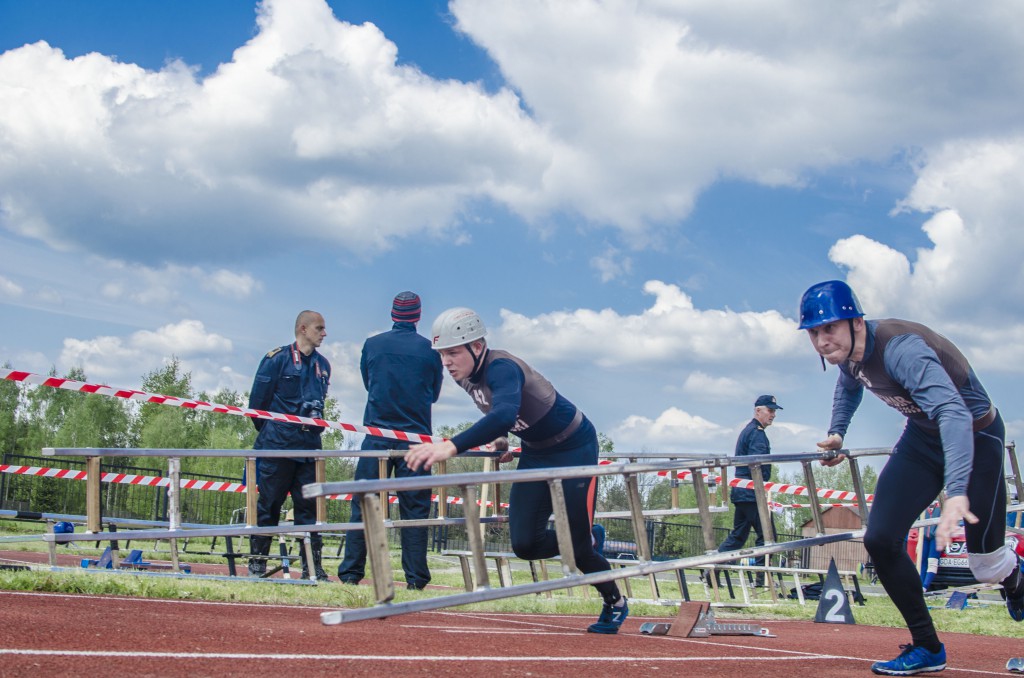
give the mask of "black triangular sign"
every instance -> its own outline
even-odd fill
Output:
[[[855,624],[850,603],[842,584],[834,559],[831,559],[823,587],[814,622],[829,623]]]

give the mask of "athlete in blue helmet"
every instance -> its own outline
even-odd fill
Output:
[[[518,466],[519,470],[592,465],[598,462],[598,442],[595,427],[573,403],[557,392],[551,383],[522,360],[506,352],[487,347],[486,330],[478,314],[467,308],[451,308],[440,315],[432,327],[432,347],[440,353],[442,364],[485,415],[471,427],[447,441],[412,446],[404,459],[411,469],[428,468],[465,450],[495,441],[513,431],[524,443]],[[552,507],[550,492],[546,482],[514,482],[509,497],[509,528],[513,551],[521,558],[531,560],[551,558],[559,553],[556,532],[548,528]],[[596,494],[596,477],[567,479],[562,482],[575,562],[583,574],[610,570],[609,562],[594,549],[592,526]],[[628,605],[614,580],[594,585],[605,602],[598,621],[588,627],[589,632],[615,635],[628,615]],[[507,461],[512,457],[503,455],[499,461]]]
[[[825,450],[840,450],[849,424],[861,401],[865,387],[907,418],[906,426],[878,480],[864,544],[875,564],[880,581],[907,623],[913,641],[893,660],[872,665],[875,674],[906,675],[944,670],[947,658],[925,603],[919,573],[902,546],[911,525],[945,487],[946,498],[936,536],[939,548],[944,548],[960,520],[964,521],[971,571],[979,582],[1001,583],[1009,612],[1016,621],[1024,620],[1024,575],[1019,558],[1004,543],[1006,495],[1003,467],[1005,433],[1003,421],[966,358],[952,342],[924,325],[899,319],[865,320],[859,301],[843,281],[827,281],[810,287],[801,300],[799,329],[805,330],[822,360],[839,367],[828,438],[817,445]],[[834,465],[846,458],[842,455],[823,464]]]

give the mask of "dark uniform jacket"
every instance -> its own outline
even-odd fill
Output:
[[[735,456],[764,455],[770,454],[770,445],[767,437],[764,428],[757,419],[752,419],[746,426],[738,437],[735,449]],[[732,487],[730,494],[730,499],[733,503],[756,502],[755,490],[746,488]],[[741,479],[752,480],[752,473],[749,466],[737,466],[735,472],[735,477]],[[761,466],[762,481],[769,481],[771,473],[771,465],[766,464]]]
[[[364,342],[359,369],[368,394],[363,420],[364,425],[413,433],[432,434],[431,407],[439,398],[444,374],[439,353],[431,348],[430,341],[416,332],[415,324],[407,322],[395,322],[392,330],[371,337]]]
[[[259,365],[250,394],[248,408],[280,413],[322,418],[329,385],[331,368],[329,362],[315,350],[308,356],[303,355],[294,343],[269,351]],[[254,418],[253,422],[258,431],[254,449],[321,449],[321,427],[280,422]]]

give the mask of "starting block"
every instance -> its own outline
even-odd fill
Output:
[[[946,609],[957,610],[964,610],[968,605],[968,594],[963,591],[954,591],[950,596],[945,606]]]
[[[133,549],[118,565],[118,569],[159,570],[171,569],[169,565],[159,565],[142,560],[142,549]],[[112,550],[108,546],[99,559],[82,559],[81,564],[82,568],[114,569]],[[191,573],[191,567],[187,565],[180,565],[180,570],[187,574]]]
[[[641,625],[640,632],[645,635],[665,635],[688,638],[700,638],[715,635],[750,635],[764,637],[776,637],[766,628],[751,624],[721,623],[716,620],[709,603],[701,602],[681,603],[676,619],[672,624],[647,622]]]

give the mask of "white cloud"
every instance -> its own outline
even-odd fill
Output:
[[[261,289],[263,285],[247,273],[238,273],[223,269],[219,269],[202,278],[202,284],[203,288],[225,297],[237,299],[245,299]]]
[[[696,362],[717,363],[736,361],[761,361],[769,357],[792,355],[805,349],[805,339],[795,329],[795,323],[775,311],[753,312],[696,309],[690,297],[676,286],[659,281],[648,281],[644,287],[645,293],[656,297],[651,307],[636,315],[623,315],[611,309],[551,312],[532,318],[506,310],[501,312],[503,322],[497,333],[500,338],[496,344],[515,352],[550,361],[570,359],[592,361],[603,368],[627,365],[656,365],[667,361],[688,364]]]
[[[682,390],[687,393],[711,399],[721,400],[738,399],[749,391],[748,387],[733,378],[724,376],[716,376],[700,371],[694,371],[687,375]]]
[[[861,159],[886,159],[898,149],[932,149],[944,139],[997,135],[1019,129],[1019,92],[1024,90],[1024,46],[1014,31],[1012,2],[988,2],[985,8],[902,4],[872,8],[784,2],[774,5],[699,3],[574,2],[457,0],[450,5],[458,30],[487,50],[513,88],[487,94],[479,84],[433,79],[411,66],[397,65],[398,49],[375,25],[338,22],[324,0],[264,0],[256,34],[209,77],[178,61],[153,72],[95,53],[68,60],[58,47],[39,42],[0,54],[0,226],[45,241],[56,249],[83,248],[110,257],[146,261],[221,261],[258,252],[267,241],[286,249],[308,237],[361,253],[376,253],[415,233],[442,234],[456,242],[469,242],[476,205],[494,202],[548,229],[553,216],[566,214],[625,229],[636,246],[687,216],[700,192],[725,177],[776,185],[804,186],[811,172]],[[593,264],[609,280],[625,262],[599,257]],[[948,50],[947,34],[973,49]],[[941,73],[943,87],[921,87]]]
[[[599,272],[600,276],[601,282],[609,282],[624,275],[629,274],[632,270],[632,259],[628,256],[622,255],[621,251],[614,247],[610,246],[602,253],[592,258],[590,263],[593,268]]]
[[[1024,229],[1019,228],[1019,215],[1024,213],[1024,136],[995,142],[991,140],[954,142],[923,158],[916,183],[898,209],[930,214],[922,229],[933,246],[916,250],[914,259],[866,236],[855,236],[838,241],[828,254],[834,262],[848,269],[847,280],[857,293],[869,317],[899,316],[926,322],[955,341],[978,369],[1018,372],[1022,369],[1024,324],[1018,311],[1024,291],[1024,269],[1020,266],[1019,253],[1024,247]]]
[[[91,339],[65,338],[58,363],[62,368],[82,367],[90,378],[121,380],[116,385],[136,384],[141,375],[157,369],[173,356],[180,358],[185,369],[190,369],[191,362],[226,360],[232,352],[232,342],[222,336],[208,332],[200,321],[184,320],[178,323],[166,325],[154,331],[144,330],[136,332],[125,338],[113,336],[102,336]],[[200,378],[193,381],[197,388],[205,388],[208,381],[220,382]],[[213,372],[220,372],[220,368],[213,368]],[[211,371],[208,364],[205,371]]]
[[[56,247],[84,247],[109,257],[135,257],[147,261],[217,260],[263,249],[268,241],[285,249],[309,236],[347,249],[375,251],[393,246],[395,237],[423,230],[438,232],[457,229],[459,208],[466,198],[491,198],[512,204],[523,194],[539,190],[551,153],[551,143],[509,90],[487,95],[478,84],[431,80],[413,67],[396,65],[397,48],[373,24],[352,25],[335,20],[324,0],[266,0],[259,11],[259,32],[214,73],[203,80],[179,61],[156,73],[95,53],[72,59],[42,41],[0,54],[0,140],[0,223],[13,232],[41,239]]]
[[[0,276],[0,298],[14,299],[22,296],[24,291],[21,286],[9,279],[3,276]]]
[[[202,322],[195,320],[184,320],[178,323],[166,325],[155,331],[140,331],[133,334],[131,340],[132,345],[142,350],[158,353],[185,356],[208,353],[229,353],[232,349],[232,341],[219,335],[207,332]]]
[[[710,447],[721,448],[732,434],[732,430],[701,417],[690,414],[675,407],[670,407],[657,416],[654,420],[640,415],[630,415],[619,424],[613,428],[610,434],[617,447],[626,450],[648,449],[652,451],[696,451]]]
[[[990,3],[982,10],[954,5],[898,3],[872,7],[787,1],[772,3],[578,1],[555,3],[544,0],[498,3],[483,0],[456,0],[450,4],[458,26],[492,55],[535,116],[559,141],[540,199],[567,206],[596,221],[612,223],[631,231],[687,216],[699,192],[724,176],[774,185],[803,186],[807,172],[862,158],[883,159],[899,148],[927,148],[942,139],[1017,129],[1024,72],[1014,66],[1024,58],[1024,45],[1016,36],[1013,2]],[[972,48],[949,50],[949,35]],[[942,87],[921,87],[922,82],[934,82],[941,73]]]

